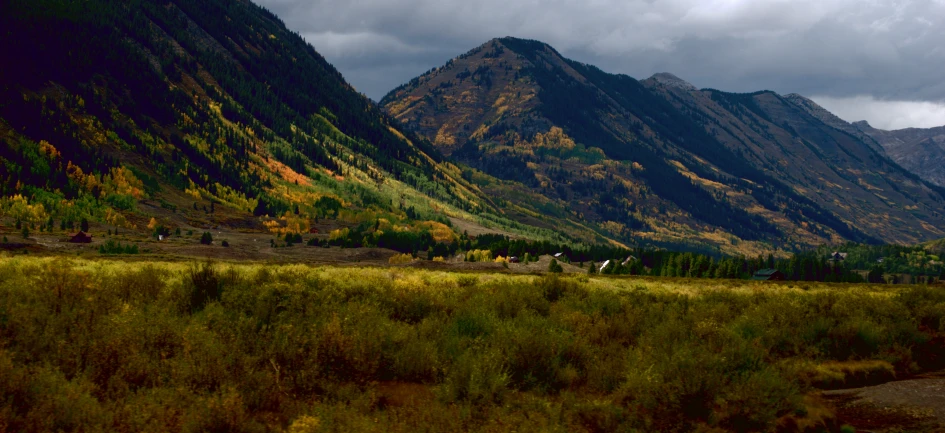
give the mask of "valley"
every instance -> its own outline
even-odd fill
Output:
[[[698,87],[666,71],[641,80],[568,58],[545,42],[513,37],[490,40],[395,88],[377,102],[360,93],[309,41],[325,37],[288,28],[277,14],[248,0],[8,0],[0,4],[0,204],[0,432],[212,431],[305,433],[327,431],[734,431],[823,432],[943,430],[938,392],[945,361],[945,197],[942,128],[883,131],[862,122],[849,123],[801,94],[760,90],[744,94]],[[891,395],[904,389],[915,397],[888,411]],[[328,32],[344,48],[350,40]]]

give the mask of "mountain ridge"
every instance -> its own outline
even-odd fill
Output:
[[[645,166],[645,170],[627,172],[620,182],[656,195],[659,200],[644,204],[647,211],[623,222],[646,231],[658,231],[656,217],[665,206],[675,207],[689,218],[679,223],[696,231],[738,231],[744,239],[776,239],[780,230],[793,242],[815,243],[841,239],[865,240],[874,236],[897,242],[910,242],[938,236],[942,216],[936,211],[943,194],[886,159],[878,145],[824,122],[833,120],[794,95],[785,97],[769,91],[738,95],[709,89],[699,90],[671,74],[659,74],[642,81],[563,58],[554,48],[537,41],[504,38],[494,39],[395,89],[380,101],[389,114],[463,162],[507,179],[563,190],[545,193],[560,200],[573,200],[568,191],[582,181],[573,175],[554,181],[546,173],[556,163],[577,171],[593,166],[570,163],[574,158],[542,162],[548,153],[536,154],[534,141],[558,129],[580,149],[598,149],[607,162]],[[819,162],[819,172],[804,167],[776,168],[788,161],[800,162],[799,154]],[[864,221],[862,217],[881,213],[904,224],[900,227]],[[576,202],[587,206],[601,202],[601,195],[587,194]],[[712,192],[695,207],[685,197],[700,197],[701,192]],[[700,185],[692,190],[676,180],[678,175]],[[895,200],[870,191],[891,190]],[[626,200],[643,204],[642,194],[632,195]],[[763,215],[763,221],[740,223]],[[603,225],[607,218],[600,214],[595,217]],[[917,216],[908,206],[923,209]],[[660,182],[675,184],[667,190]],[[504,174],[502,166],[514,167]],[[861,163],[869,169],[857,171]],[[886,183],[887,176],[898,180]],[[840,193],[836,187],[853,193]]]
[[[880,144],[891,158],[905,168],[915,173],[924,179],[941,187],[945,187],[945,126],[929,128],[911,128],[889,131],[873,128],[866,120],[852,123],[854,128],[871,137]]]

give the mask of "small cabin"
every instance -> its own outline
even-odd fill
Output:
[[[92,236],[81,231],[74,234],[69,234],[69,243],[92,243]]]
[[[564,253],[560,252],[555,254],[552,256],[556,259],[562,259],[560,258],[564,257]]]
[[[785,276],[782,272],[775,269],[763,269],[757,271],[753,276],[752,280],[765,281],[781,281],[785,280]]]
[[[623,266],[627,266],[627,265],[632,263],[636,261],[637,259],[635,256],[631,255],[625,260],[621,263]]]
[[[509,257],[508,262],[511,263],[520,263],[520,261],[519,257],[515,256],[511,256],[513,257]]]
[[[833,252],[831,255],[829,260],[834,262],[838,262],[845,261],[848,255],[848,253],[842,252]]]

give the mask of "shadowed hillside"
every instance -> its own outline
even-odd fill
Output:
[[[738,240],[752,240],[789,248],[838,240],[912,242],[940,236],[945,218],[940,212],[945,193],[898,167],[877,150],[878,145],[832,127],[827,117],[810,115],[790,100],[768,91],[744,96],[711,90],[701,91],[671,74],[660,74],[641,82],[627,76],[608,74],[595,67],[566,59],[545,43],[511,38],[495,39],[394,90],[380,102],[388,112],[454,158],[511,184],[479,184],[498,197],[514,196],[519,187],[570,209],[573,213],[619,237],[631,235],[643,239],[688,239],[731,251],[738,249]]]
[[[85,219],[128,229],[151,230],[156,223],[166,228],[188,224],[206,228],[219,225],[281,234],[307,232],[319,219],[332,218],[351,228],[343,244],[357,246],[379,242],[405,250],[424,250],[451,237],[434,235],[437,230],[450,232],[448,216],[500,226],[522,236],[563,239],[555,232],[509,222],[492,200],[467,181],[427,140],[403,130],[364,96],[356,92],[325,59],[269,12],[247,1],[120,1],[14,0],[0,5],[0,57],[14,60],[0,70],[0,216],[35,230],[73,230]],[[591,242],[600,237],[586,228],[572,227],[568,233]]]

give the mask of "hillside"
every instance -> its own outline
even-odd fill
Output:
[[[710,134],[715,141],[738,153],[744,164],[753,166],[771,178],[857,230],[887,242],[909,244],[940,236],[943,218],[942,212],[945,190],[922,180],[890,160],[872,144],[843,129],[839,129],[835,116],[824,114],[826,110],[812,110],[807,99],[792,95],[785,97],[769,91],[746,94],[733,94],[715,90],[687,91],[655,85],[652,81],[645,81],[646,85],[670,100]]]
[[[547,44],[506,37],[493,40],[392,91],[380,102],[386,111],[414,131],[429,138],[444,154],[569,209],[574,215],[620,239],[689,241],[732,252],[764,243],[788,249],[840,240],[910,243],[941,236],[945,217],[941,213],[945,191],[928,185],[885,158],[874,144],[828,125],[826,116],[813,116],[789,99],[770,92],[742,95],[699,89],[667,73],[641,82],[627,76],[608,74],[593,66],[566,59]],[[506,197],[514,187],[479,184],[488,194]]]
[[[915,173],[927,181],[937,185],[945,187],[945,126],[933,128],[910,128],[892,131],[876,129],[863,120],[852,124],[858,131],[868,135],[882,145],[889,157],[905,168]]]
[[[41,0],[13,0],[0,6],[0,57],[14,60],[0,70],[0,223],[42,231],[78,229],[84,219],[105,226],[146,231],[161,227],[223,227],[280,234],[306,232],[320,220],[333,219],[334,237],[342,245],[395,247],[409,252],[458,239],[448,217],[463,219],[465,225],[499,227],[521,237],[565,239],[556,232],[514,223],[428,141],[401,128],[352,86],[317,52],[270,13],[248,1],[211,0],[152,2]],[[583,227],[570,227],[568,240],[600,241],[599,235]]]

